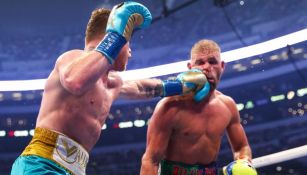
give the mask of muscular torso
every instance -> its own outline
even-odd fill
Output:
[[[118,94],[120,90],[121,82],[110,82],[109,78],[106,75],[97,81],[95,85],[82,95],[74,95],[70,93],[61,85],[58,71],[53,70],[46,83],[42,101],[36,125],[36,127],[41,127],[50,129],[64,134],[78,142],[87,150],[90,151],[100,137],[102,127],[110,110],[110,107],[114,99]]]
[[[196,105],[192,103],[181,102],[177,110],[174,111],[175,118],[170,122],[175,122],[172,124],[173,128],[172,133],[169,142],[166,153],[166,159],[169,160],[182,162],[192,164],[199,163],[203,164],[207,164],[211,162],[216,160],[220,145],[222,137],[229,122],[230,122],[231,114],[227,107],[221,99],[216,94],[208,103],[204,103]]]

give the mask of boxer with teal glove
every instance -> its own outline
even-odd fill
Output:
[[[238,160],[232,162],[225,167],[223,169],[223,175],[257,175],[257,173],[255,169],[251,163],[247,160],[242,159],[238,159]]]
[[[117,57],[122,47],[130,40],[132,33],[134,29],[139,29],[144,28],[150,25],[152,18],[150,11],[146,7],[139,3],[131,1],[127,1],[120,4],[114,7],[113,8],[110,15],[108,19],[108,23],[106,29],[106,34],[102,41],[98,45],[95,50],[103,54],[107,58],[109,63],[113,64]]]

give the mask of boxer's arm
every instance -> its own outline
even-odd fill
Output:
[[[182,95],[190,93],[195,93],[194,98],[197,101],[199,101],[206,97],[207,94],[209,93],[210,87],[205,75],[201,71],[192,69],[185,72],[181,73],[175,78],[167,80],[153,79],[146,79],[130,81],[126,81],[124,82],[120,92],[120,98],[139,99],[143,99],[157,97],[164,97],[178,95]]]
[[[233,153],[234,160],[241,159],[245,159],[251,161],[252,159],[252,154],[251,149],[249,145],[247,137],[243,128],[240,122],[240,117],[239,112],[236,107],[236,103],[230,98],[229,97],[227,104],[227,105],[230,110],[232,114],[232,116],[229,124],[227,128],[227,134]]]
[[[252,164],[252,152],[250,147],[244,130],[241,124],[240,123],[240,117],[239,112],[236,107],[236,103],[232,100],[234,99],[228,98],[226,103],[229,108],[230,112],[232,113],[232,117],[229,124],[227,128],[227,134],[233,153],[234,161],[228,164],[227,166],[223,167],[223,174],[226,175],[239,175],[243,174],[248,175],[257,175],[257,173],[255,169]]]
[[[142,158],[141,171],[140,175],[157,175],[158,173],[158,169],[160,161],[165,157],[165,155],[170,137],[172,133],[173,126],[172,126],[174,122],[171,121],[173,117],[173,113],[166,103],[165,104],[166,100],[165,98],[158,103],[148,126],[147,137],[147,143],[146,150]]]
[[[110,65],[104,55],[101,54],[95,51],[86,52],[74,50],[65,53],[60,56],[56,63],[55,67],[59,75],[62,86],[67,90],[73,94],[78,95],[82,94],[88,89],[93,86],[100,77],[107,72],[110,67]]]
[[[163,92],[163,90],[162,81],[159,79],[140,79],[142,80],[126,81],[124,82],[120,92],[120,94],[119,98],[130,99],[145,99],[157,97],[162,96]]]
[[[109,67],[115,62],[119,53],[126,43],[130,40],[133,31],[136,27],[140,29],[148,26],[151,22],[152,17],[148,9],[144,6],[136,2],[132,2],[125,2],[118,5],[114,6],[108,19],[108,23],[106,29],[106,34],[94,51],[88,52],[82,52],[78,54],[74,54],[70,51],[70,55],[57,60],[57,70],[58,70],[62,86],[70,92],[77,95],[81,95],[82,94],[96,83],[96,82],[103,74],[107,72]]]

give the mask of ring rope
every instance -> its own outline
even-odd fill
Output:
[[[266,166],[294,159],[302,157],[307,156],[307,145],[303,145],[305,146],[302,146],[279,152],[256,158],[252,160],[254,167],[257,168]]]

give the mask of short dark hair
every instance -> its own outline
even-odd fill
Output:
[[[101,8],[94,10],[92,13],[86,28],[85,38],[86,42],[88,42],[94,39],[98,36],[103,36],[105,35],[105,31],[107,24],[108,18],[110,14],[111,10],[102,8]]]

